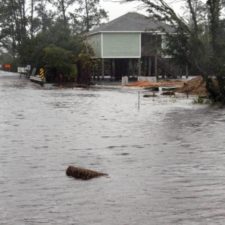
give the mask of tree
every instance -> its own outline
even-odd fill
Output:
[[[32,65],[37,66],[41,64],[44,64],[43,59],[43,50],[47,47],[52,45],[66,50],[71,51],[76,55],[79,53],[82,40],[80,37],[72,35],[68,27],[65,27],[63,21],[61,20],[57,20],[57,21],[45,30],[40,31],[34,38],[29,41],[25,47],[27,49],[29,49],[29,53],[26,54],[32,62]]]
[[[77,0],[79,5],[79,8],[75,10],[79,13],[71,14],[70,14],[73,20],[77,23],[77,27],[79,27],[80,32],[87,32],[92,28],[100,24],[102,20],[107,19],[108,16],[107,15],[106,11],[99,6],[99,0]]]
[[[21,48],[21,45],[22,47],[24,41],[26,41],[27,37],[27,29],[26,31],[27,22],[25,6],[25,0],[3,0],[0,4],[0,31],[1,29],[0,41],[1,47],[5,48],[12,56],[15,60],[17,54]]]
[[[37,4],[35,6],[35,11],[37,15],[33,21],[34,24],[33,25],[36,32],[41,31],[45,31],[50,27],[52,26],[55,20],[56,14],[53,10],[48,10],[46,6],[49,2],[50,4],[49,0],[35,0]]]
[[[78,34],[74,35],[72,31],[69,19],[68,7],[72,5],[76,0],[62,0],[58,1],[54,0],[2,0],[0,3],[0,49],[6,53],[2,59],[2,61],[9,60],[16,68],[16,63],[24,66],[28,64],[38,68],[44,65],[52,71],[52,79],[54,80],[59,74],[64,75],[65,80],[71,80],[71,75],[75,75],[75,69],[74,65],[77,61],[78,56],[81,51],[83,44],[83,38]],[[58,6],[49,10],[47,6],[51,5]]]
[[[57,71],[57,73],[68,74],[70,74],[71,70],[71,61],[74,61],[72,52],[63,48],[52,45],[49,46],[43,49],[44,53],[44,57],[43,58],[46,66],[51,68],[55,68]]]
[[[68,22],[67,9],[72,6],[75,2],[76,0],[50,0],[51,3],[57,7],[57,11],[60,13],[62,21],[64,22],[64,26],[68,26]]]
[[[158,19],[167,23],[174,28],[174,34],[168,34],[168,41],[169,39],[168,49],[169,53],[181,64],[188,64],[193,67],[198,69],[206,82],[210,97],[215,101],[225,103],[225,67],[224,63],[225,59],[225,37],[224,26],[222,26],[222,20],[221,13],[224,8],[224,4],[222,0],[208,0],[207,2],[199,0],[184,0],[188,14],[187,18],[179,16],[165,0],[138,0],[144,4],[151,16],[153,16]],[[212,76],[216,76],[216,81],[213,81]],[[126,0],[130,2],[134,0]]]

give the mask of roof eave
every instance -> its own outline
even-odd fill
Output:
[[[87,36],[92,36],[97,34],[106,33],[147,33],[158,34],[162,35],[166,34],[166,32],[162,32],[162,31],[157,30],[155,31],[98,31],[91,33],[87,34]]]

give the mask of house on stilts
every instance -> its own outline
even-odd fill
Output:
[[[178,72],[174,65],[170,63],[171,59],[165,56],[161,50],[165,47],[165,37],[166,33],[172,33],[173,29],[168,25],[145,16],[134,12],[132,12],[124,15],[91,31],[87,35],[87,41],[92,48],[94,53],[94,58],[99,62],[98,65],[93,72],[93,79],[103,80],[109,78],[116,81],[120,80],[124,76],[135,79],[138,77],[154,77],[158,78],[159,75],[165,76],[170,76],[177,75]]]

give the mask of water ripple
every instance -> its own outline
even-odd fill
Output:
[[[2,225],[44,224],[49,225],[99,224],[116,225],[120,224],[139,225],[157,225],[224,224],[225,218],[224,206],[225,202],[225,153],[224,149],[225,111],[205,106],[192,105],[191,100],[181,99],[173,99],[161,97],[157,100],[147,99],[141,99],[141,109],[137,109],[137,91],[133,90],[61,89],[52,87],[51,90],[40,87],[12,74],[7,75],[0,72],[0,96],[1,100],[0,116],[0,220]],[[76,181],[65,176],[65,169],[71,164],[109,173],[109,178],[102,178],[85,182]]]

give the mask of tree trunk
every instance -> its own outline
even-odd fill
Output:
[[[65,1],[63,0],[61,0],[61,6],[63,17],[64,25],[67,25],[66,13],[65,6]]]
[[[33,37],[34,29],[33,24],[34,10],[34,0],[31,0],[31,13],[30,17],[31,15],[30,24],[30,33],[32,39]]]
[[[85,0],[85,9],[86,13],[85,11],[86,17],[86,30],[88,33],[90,28],[89,17],[89,13],[88,4],[88,0]]]

